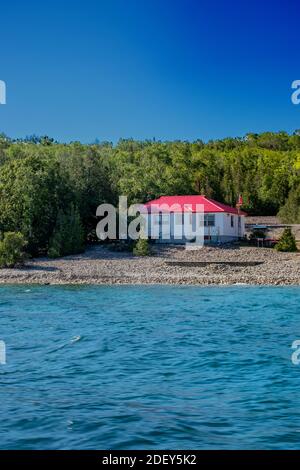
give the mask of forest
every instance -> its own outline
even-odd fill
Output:
[[[221,202],[235,205],[239,194],[243,196],[243,210],[252,215],[279,215],[283,222],[300,224],[300,129],[291,134],[285,132],[254,134],[248,134],[242,138],[226,138],[205,143],[200,140],[194,142],[182,141],[139,141],[131,139],[122,139],[115,145],[109,142],[96,142],[89,144],[74,142],[66,144],[57,142],[48,137],[31,136],[21,140],[12,139],[4,135],[0,135],[0,231],[3,244],[5,234],[20,233],[23,238],[14,242],[22,243],[31,255],[47,254],[54,257],[82,251],[85,244],[96,241],[95,230],[97,224],[96,207],[105,202],[117,204],[119,195],[126,195],[130,203],[147,201],[162,195],[189,194],[204,194]]]

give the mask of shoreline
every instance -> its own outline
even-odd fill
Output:
[[[0,285],[144,285],[229,286],[300,286],[300,253],[280,253],[270,249],[235,245],[219,247],[212,247],[206,246],[199,250],[189,251],[177,246],[154,246],[154,256],[146,257],[135,257],[129,253],[114,252],[101,245],[88,248],[84,254],[55,259],[43,258],[33,259],[27,262],[24,267],[16,269],[0,269]],[[225,265],[221,263],[235,263],[240,262],[240,266]],[[257,265],[244,265],[248,263],[260,263]]]
[[[188,283],[132,283],[115,283],[97,282],[99,283],[91,282],[56,282],[50,283],[19,281],[21,282],[4,282],[0,281],[0,287],[18,287],[22,286],[33,287],[76,287],[74,286],[83,287],[122,287],[126,286],[131,287],[156,287],[160,286],[169,287],[190,287],[207,288],[220,287],[224,288],[237,287],[274,287],[272,288],[281,287],[291,287],[295,288],[300,287],[300,283],[298,284],[277,283],[277,284],[239,283],[227,283],[229,284],[221,283],[212,283],[208,284],[200,283],[196,284]]]

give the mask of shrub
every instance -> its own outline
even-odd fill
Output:
[[[288,252],[293,252],[297,251],[297,247],[296,243],[295,238],[290,228],[285,228],[285,229],[279,241],[275,247],[277,251]]]
[[[56,247],[51,246],[48,251],[48,257],[53,259],[58,258],[61,256],[62,256],[61,253],[60,249],[54,248]]]
[[[61,211],[58,215],[54,231],[49,243],[48,256],[52,258],[80,253],[84,251],[84,235],[80,217],[78,210],[72,204],[70,208],[66,213]]]
[[[17,232],[8,232],[4,234],[2,240],[0,240],[0,267],[4,268],[5,267],[10,268],[19,265],[23,264],[26,258],[26,253],[25,255],[24,249],[27,243],[24,237],[21,233]]]
[[[133,254],[136,256],[148,256],[151,254],[150,251],[149,243],[147,239],[144,239],[140,238],[136,243],[135,247],[133,249]]]

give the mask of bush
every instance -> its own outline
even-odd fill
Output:
[[[80,217],[78,210],[72,205],[67,213],[59,212],[54,231],[49,243],[48,256],[51,258],[57,258],[63,256],[80,253],[84,252],[84,235]]]
[[[48,251],[48,257],[53,259],[58,258],[62,256],[61,253],[60,249],[56,248],[52,246],[51,246]]]
[[[296,243],[295,238],[290,228],[285,228],[285,229],[275,248],[277,251],[288,252],[295,252],[297,251],[297,247]]]
[[[133,249],[133,254],[136,256],[148,256],[151,254],[148,240],[140,238],[136,243],[135,247]]]
[[[8,232],[3,235],[3,237],[0,241],[0,268],[11,268],[17,265],[23,264],[26,258],[26,253],[25,255],[24,249],[27,243],[24,237],[21,233],[17,232]]]

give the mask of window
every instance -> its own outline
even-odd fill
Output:
[[[173,230],[174,238],[180,240],[182,239],[183,225],[183,213],[181,212],[176,212],[175,214],[174,212],[174,217]]]
[[[151,214],[152,220],[153,225],[158,226],[159,226],[160,222],[160,218],[159,214]]]
[[[175,213],[175,224],[178,225],[182,225],[183,221],[183,213],[179,212],[181,213]]]
[[[184,225],[186,230],[191,234],[196,232],[196,214],[191,212],[187,213],[186,211],[184,214]]]
[[[170,215],[168,214],[161,214],[161,221],[162,225],[169,225],[170,223]]]
[[[170,214],[168,213],[162,213],[161,216],[161,238],[164,239],[170,239],[170,234],[171,230],[170,223]]]
[[[231,227],[234,227],[234,217],[235,216],[231,215]]]
[[[215,215],[213,214],[205,214],[204,217],[204,226],[209,227],[214,227],[215,225]]]

